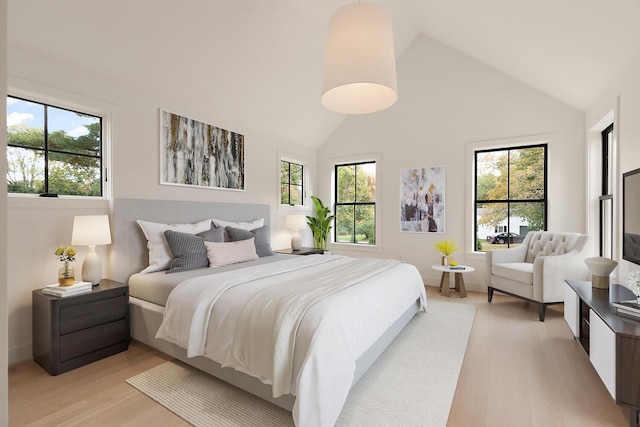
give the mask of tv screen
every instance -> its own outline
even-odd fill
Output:
[[[623,259],[640,265],[640,168],[623,174]]]

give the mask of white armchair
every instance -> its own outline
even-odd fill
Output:
[[[522,244],[516,248],[506,250],[486,251],[486,281],[488,288],[488,302],[492,302],[493,292],[497,291],[524,299],[539,304],[539,320],[544,321],[547,305],[564,302],[564,279],[587,280],[589,273],[584,261],[586,257],[588,235],[575,233],[532,231],[527,234]]]

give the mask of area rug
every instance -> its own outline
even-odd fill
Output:
[[[446,426],[449,413],[475,314],[475,306],[429,299],[427,313],[418,313],[351,391],[336,425],[341,427],[370,426]],[[174,359],[128,379],[128,383],[194,426],[246,427],[251,426],[293,426],[291,414],[284,410]]]

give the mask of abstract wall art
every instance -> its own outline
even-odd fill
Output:
[[[400,232],[431,233],[445,233],[445,166],[436,166],[401,170],[400,185]]]
[[[233,132],[208,124],[160,109],[160,184],[193,186],[207,188],[245,191],[244,149],[244,135]]]

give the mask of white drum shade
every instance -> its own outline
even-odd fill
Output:
[[[342,7],[336,11],[330,20],[325,60],[321,102],[328,109],[336,112],[348,114],[362,114],[380,111],[393,105],[397,99],[397,88],[395,59],[391,16],[383,7],[370,3],[353,3]]]

